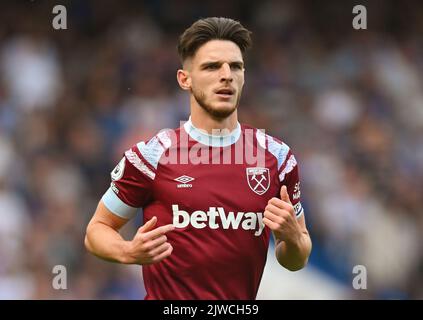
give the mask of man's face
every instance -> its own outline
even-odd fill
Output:
[[[197,103],[214,118],[223,119],[231,115],[236,109],[239,103],[244,82],[244,67],[242,54],[238,46],[231,41],[223,40],[211,40],[199,48],[194,56],[187,63],[187,68],[191,82],[191,92]]]

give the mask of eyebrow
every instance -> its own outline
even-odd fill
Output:
[[[200,68],[203,69],[210,66],[220,66],[225,62],[221,61],[206,61],[200,65]],[[232,66],[236,66],[243,67],[244,65],[245,64],[241,61],[233,61],[228,63],[230,64],[228,65]]]

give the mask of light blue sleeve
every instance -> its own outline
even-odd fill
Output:
[[[102,200],[104,204],[111,212],[120,217],[128,220],[132,218],[136,215],[138,208],[136,208],[129,206],[122,201],[115,193],[110,187],[105,193],[102,198]]]

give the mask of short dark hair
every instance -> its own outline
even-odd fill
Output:
[[[229,18],[219,17],[210,17],[208,18],[200,19],[195,22],[180,36],[178,45],[177,47],[179,56],[182,63],[188,58],[193,57],[198,49],[204,44],[211,40],[228,40],[234,42],[240,49],[242,54],[252,46],[251,31],[242,26],[240,22],[234,20]]]

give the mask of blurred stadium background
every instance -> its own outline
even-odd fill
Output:
[[[155,1],[35,1],[2,1],[0,9],[0,299],[139,299],[144,296],[140,268],[104,262],[88,254],[83,247],[85,228],[100,198],[109,185],[109,174],[127,147],[163,128],[174,128],[189,115],[188,97],[177,86],[175,72],[179,65],[175,47],[178,35],[198,17],[226,16],[238,19],[253,32],[254,48],[247,58],[246,84],[239,111],[241,120],[282,138],[292,147],[300,163],[303,203],[313,242],[313,251],[308,268],[292,274],[276,266],[275,257],[270,253],[258,299],[423,299],[423,196],[423,4],[417,1],[218,1],[211,0]],[[354,30],[352,9],[357,3],[367,6],[368,30]],[[52,289],[52,270],[55,265],[67,266],[68,290]],[[67,30],[54,30],[52,9],[57,3],[67,7]],[[367,290],[354,290],[351,286],[355,264],[367,267]],[[130,238],[140,221],[140,217],[124,228],[125,237]]]

